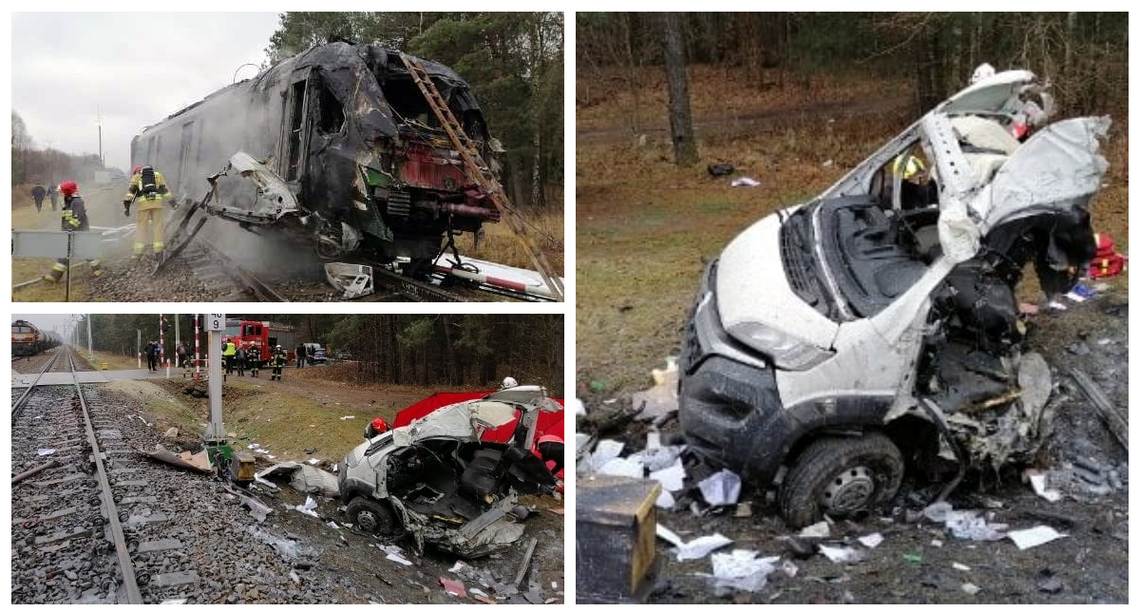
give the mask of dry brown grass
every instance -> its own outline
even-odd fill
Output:
[[[460,254],[525,269],[535,268],[522,243],[505,222],[483,226],[486,231],[476,247],[473,234],[465,234],[455,240]],[[564,275],[564,241],[565,233],[563,208],[555,206],[541,211],[531,210],[522,212],[525,219],[532,226],[528,227],[531,235],[546,255],[553,268]],[[562,202],[560,198],[553,203]]]

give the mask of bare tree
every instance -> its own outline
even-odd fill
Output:
[[[693,133],[683,33],[683,17],[676,13],[666,13],[662,15],[663,36],[663,50],[669,94],[668,108],[674,154],[676,165],[687,166],[695,163],[698,155]]]

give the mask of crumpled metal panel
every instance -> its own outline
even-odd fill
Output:
[[[1107,161],[1099,154],[1100,140],[1106,137],[1111,121],[1108,116],[1075,118],[1057,122],[1042,129],[1020,147],[995,176],[990,188],[987,201],[976,204],[976,209],[982,216],[983,231],[987,231],[1002,223],[1062,207],[1067,209],[1073,202],[1084,200],[1098,191],[1108,166]]]

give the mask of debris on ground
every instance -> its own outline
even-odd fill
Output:
[[[699,537],[687,542],[682,539],[675,533],[662,525],[658,524],[656,534],[661,538],[673,545],[677,550],[677,557],[678,561],[701,559],[714,551],[732,544],[732,540],[718,533],[708,536]]]
[[[732,180],[731,185],[733,187],[758,187],[761,183],[749,177],[743,177]]]
[[[294,462],[281,462],[255,474],[255,480],[262,481],[275,488],[274,483],[266,481],[267,477],[285,476],[289,477],[291,486],[299,492],[319,494],[328,498],[336,497],[340,494],[337,476],[311,465]]]
[[[1052,527],[1041,525],[1029,529],[1010,531],[1007,535],[1015,544],[1021,550],[1029,549],[1055,540],[1067,536],[1067,535],[1059,533]]]
[[[713,554],[711,558],[713,571],[713,578],[717,588],[727,588],[747,592],[758,592],[766,586],[769,576],[777,570],[776,563],[780,562],[780,557],[759,557],[758,552],[750,550],[737,549],[727,554]]]
[[[175,453],[166,449],[160,444],[156,444],[153,451],[145,451],[139,450],[142,454],[165,463],[201,472],[208,473],[213,472],[213,468],[206,450],[193,454],[187,451],[179,453]]]

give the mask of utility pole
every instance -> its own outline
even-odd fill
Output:
[[[141,329],[136,329],[136,355],[138,362],[138,368],[141,369]]]
[[[105,163],[102,145],[101,118],[101,111],[97,109],[97,123],[98,129],[99,151],[99,157],[101,166],[105,167]]]
[[[92,338],[91,323],[92,315],[88,313],[87,318],[87,327],[88,349],[88,360],[93,364],[94,360],[93,351]]]
[[[177,357],[177,350],[181,345],[180,336],[180,332],[179,315],[175,313],[174,317],[175,331],[175,357]]]

